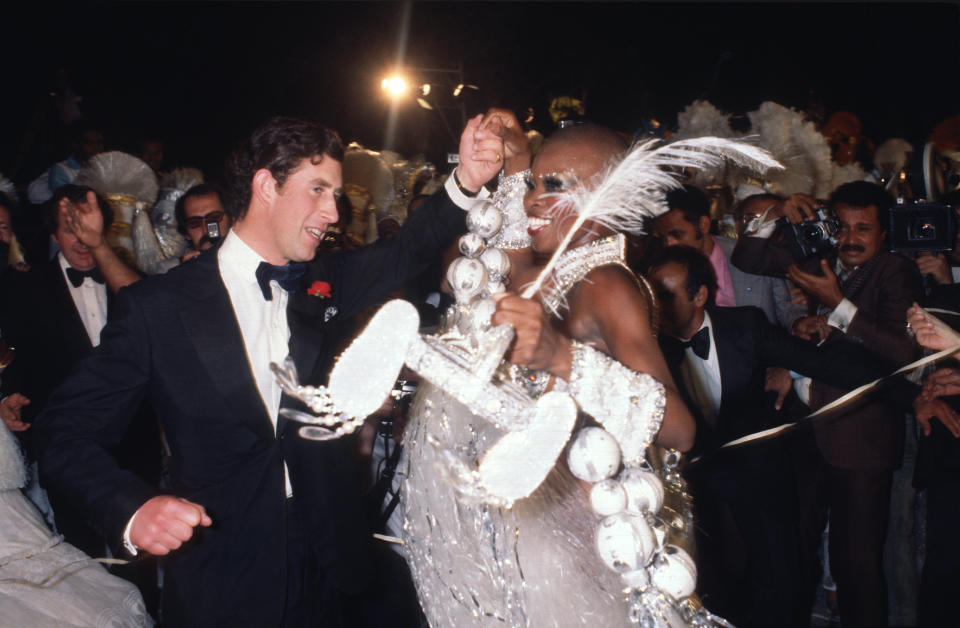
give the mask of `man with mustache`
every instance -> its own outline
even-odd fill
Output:
[[[796,321],[793,333],[819,343],[840,337],[864,344],[900,366],[912,360],[917,348],[906,331],[906,310],[922,291],[921,276],[912,260],[886,251],[884,219],[894,199],[879,186],[863,181],[841,185],[830,197],[829,206],[839,221],[836,259],[809,258],[797,265],[786,247],[771,241],[776,219],[786,215],[792,224],[813,218],[818,201],[799,193],[776,205],[747,229],[749,235],[740,239],[731,258],[734,265],[747,272],[788,277],[820,304],[816,314]],[[812,430],[799,434],[794,449],[802,534],[809,565],[810,605],[817,576],[815,552],[829,513],[830,523],[830,568],[837,583],[841,620],[844,625],[885,625],[887,621],[886,589],[883,572],[883,547],[886,532],[893,470],[901,464],[904,439],[903,411],[872,400],[838,420],[814,421]],[[814,410],[839,397],[842,392],[816,381],[798,380],[798,390]]]
[[[232,225],[232,221],[223,208],[223,199],[221,189],[211,184],[202,183],[189,189],[178,200],[175,207],[175,213],[178,231],[187,238],[191,248],[180,260],[184,262],[197,256],[202,252],[214,245],[207,228],[208,223],[217,223],[221,239],[227,235]]]

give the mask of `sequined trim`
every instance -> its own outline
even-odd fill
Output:
[[[583,410],[595,418],[619,442],[625,464],[639,466],[645,458],[645,450],[659,431],[663,419],[665,403],[665,394],[663,385],[651,376],[633,371],[601,352],[574,340],[572,350],[571,376],[569,382],[570,392]]]
[[[552,286],[544,291],[543,302],[546,309],[556,313],[564,303],[567,292],[595,268],[606,265],[617,265],[631,272],[625,261],[626,241],[624,234],[618,234],[593,241],[565,252],[557,262],[552,275]]]
[[[526,170],[506,177],[501,173],[498,182],[498,186],[492,197],[493,203],[500,211],[503,216],[503,225],[500,231],[489,240],[488,246],[503,249],[520,249],[530,247],[531,239],[527,231],[527,218],[523,203],[526,190],[525,177],[530,171]]]

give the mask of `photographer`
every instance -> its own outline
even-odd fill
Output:
[[[950,309],[956,309],[956,293],[953,288],[945,287],[960,283],[960,229],[955,228],[950,240],[953,244],[953,251],[920,251],[916,256],[915,261],[920,271],[926,278],[927,296],[931,305],[940,306]],[[960,191],[955,191],[939,199],[939,202],[952,208],[959,221],[960,217]]]
[[[836,226],[836,247],[827,247],[823,254],[797,262],[786,242],[773,243],[771,236],[778,230],[776,220],[786,215],[788,223],[816,227],[818,203],[808,196],[794,195],[769,210],[738,242],[731,259],[743,271],[789,277],[820,304],[816,314],[796,322],[793,333],[818,342],[841,338],[861,343],[901,366],[914,358],[915,345],[906,331],[905,310],[921,293],[921,276],[912,260],[886,251],[884,219],[894,200],[879,186],[866,182],[852,182],[839,187],[830,197],[829,209],[836,217],[836,225],[825,225],[827,232]],[[844,416],[842,420],[813,422],[812,434],[796,439],[795,455],[802,528],[810,567],[811,591],[816,577],[815,548],[830,512],[830,563],[837,583],[841,620],[846,625],[885,625],[888,618],[882,556],[888,518],[893,470],[901,464],[904,436],[904,415],[901,409],[871,401]],[[840,397],[840,391],[814,381],[807,390],[812,410]]]
[[[223,209],[223,195],[219,188],[211,184],[199,184],[188,189],[176,202],[175,211],[178,231],[188,240],[191,248],[180,260],[184,262],[197,256],[225,237],[232,226],[232,221]]]

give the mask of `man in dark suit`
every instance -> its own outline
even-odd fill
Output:
[[[697,419],[697,438],[693,453],[704,457],[686,472],[694,496],[700,559],[700,589],[706,606],[737,625],[805,625],[810,617],[799,617],[796,575],[800,562],[797,506],[788,454],[783,438],[718,452],[723,443],[786,422],[774,409],[774,397],[765,393],[765,371],[770,366],[784,367],[821,378],[849,389],[886,374],[883,365],[869,352],[852,343],[839,343],[819,349],[766,320],[761,310],[754,307],[723,308],[711,305],[716,283],[708,259],[691,247],[669,246],[652,259],[648,275],[660,296],[662,312],[661,346],[675,379]]]
[[[30,423],[43,409],[52,392],[67,376],[72,368],[98,344],[115,291],[140,279],[134,270],[124,264],[106,242],[103,224],[109,224],[111,212],[105,201],[101,203],[90,188],[67,184],[60,188],[45,208],[44,221],[60,251],[54,258],[24,274],[18,273],[6,289],[1,323],[5,334],[17,348],[17,357],[5,373],[2,389],[16,403],[17,419],[22,423],[21,438],[29,459],[34,456],[30,446]],[[101,535],[87,525],[84,518],[57,491],[48,491],[57,529],[67,541],[93,556],[102,556],[107,545]],[[148,463],[148,452],[138,451],[142,463],[133,467],[149,478],[159,470],[159,442],[153,428],[154,465]],[[128,435],[126,446],[148,445],[151,425],[135,421],[135,431]]]
[[[1,390],[9,395],[0,405],[0,414],[13,414],[28,461],[35,460],[30,424],[45,407],[51,394],[77,364],[99,344],[101,331],[108,317],[116,291],[139,280],[140,276],[122,261],[106,242],[103,226],[111,222],[109,206],[88,187],[67,185],[60,188],[45,208],[44,221],[60,251],[54,259],[34,267],[28,274],[17,273],[3,298],[4,305],[0,324],[17,348],[17,356],[5,375]],[[108,544],[101,532],[92,527],[84,512],[56,487],[31,485],[26,493],[48,517],[52,508],[53,523],[67,541],[93,557],[105,556]],[[161,465],[161,445],[155,418],[147,407],[139,407],[113,452],[123,468],[154,486],[159,480]],[[112,572],[138,585],[150,612],[155,612],[158,597],[155,563],[139,563],[134,565],[111,567]]]
[[[740,238],[731,259],[743,271],[789,277],[820,304],[820,314],[802,319],[794,325],[794,333],[818,341],[842,338],[865,345],[898,367],[915,358],[916,346],[906,331],[906,310],[921,294],[922,281],[915,264],[909,259],[885,251],[884,217],[894,200],[881,187],[864,181],[839,186],[828,202],[839,223],[836,259],[810,258],[797,264],[786,247],[771,240],[778,217],[786,215],[792,224],[813,218],[817,201],[797,194],[774,206],[752,236]],[[901,464],[904,435],[904,411],[895,405],[874,400],[839,420],[815,422],[813,436],[798,444],[795,451],[803,530],[808,560],[815,565],[815,552],[830,511],[830,569],[837,583],[841,621],[851,625],[884,625],[888,618],[882,560],[893,470]],[[816,409],[839,397],[843,392],[815,380],[809,387],[810,406]],[[808,602],[812,607],[817,568],[809,568]]]
[[[465,227],[463,210],[502,165],[502,142],[479,130],[479,116],[468,124],[461,139],[461,162],[443,190],[434,195],[395,237],[362,249],[313,258],[327,226],[337,220],[336,199],[341,193],[342,144],[334,132],[315,124],[284,118],[273,118],[252,134],[228,160],[234,227],[222,244],[192,261],[122,292],[100,348],[58,391],[37,423],[42,449],[41,472],[86,507],[110,539],[123,540],[129,549],[170,556],[166,560],[162,620],[172,626],[381,625],[389,621],[387,611],[361,595],[371,582],[370,537],[363,513],[350,438],[316,443],[297,437],[298,426],[278,416],[279,407],[297,403],[282,394],[268,367],[290,353],[303,383],[323,384],[324,349],[339,339],[326,336],[326,323],[361,310],[398,283],[426,267]],[[119,469],[103,448],[121,432],[132,409],[145,395],[153,403],[170,449],[171,495],[163,495]]]

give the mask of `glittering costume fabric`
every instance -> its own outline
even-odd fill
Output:
[[[680,456],[650,444],[660,427],[664,404],[664,388],[651,377],[634,372],[592,348],[576,344],[570,385],[558,382],[592,418],[582,414],[579,425],[600,425],[618,441],[627,471],[655,474],[663,488],[662,507],[658,505],[650,543],[656,543],[658,553],[630,574],[646,581],[629,587],[624,585],[623,572],[610,568],[597,552],[599,517],[591,507],[591,485],[572,476],[565,451],[543,482],[531,495],[504,507],[462,492],[450,471],[450,460],[475,468],[509,428],[475,415],[444,391],[424,383],[413,402],[405,439],[405,455],[400,464],[404,547],[423,607],[431,626],[549,626],[710,625],[715,618],[703,611],[694,595],[675,600],[648,581],[669,561],[663,550],[668,547],[690,554],[691,505],[676,467]],[[569,251],[559,266],[559,285],[551,297],[559,299],[593,268],[609,264],[624,265],[622,235]],[[516,368],[508,370],[521,386],[537,380],[536,375]],[[537,395],[538,387],[523,386],[531,394]]]

